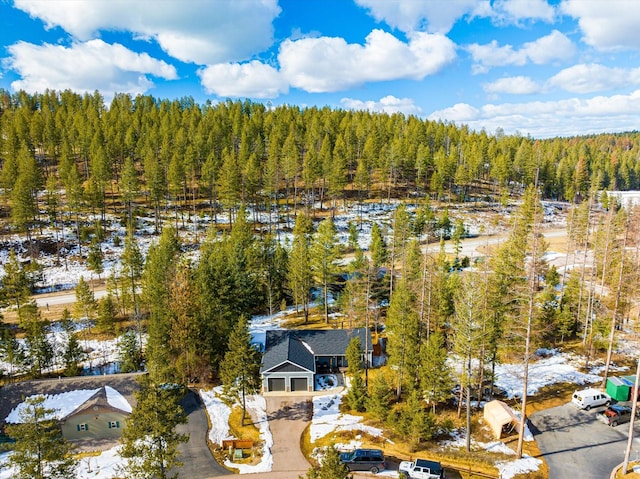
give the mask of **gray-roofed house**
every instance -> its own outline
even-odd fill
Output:
[[[370,332],[365,327],[356,329],[312,330],[270,330],[266,332],[265,348],[261,366],[262,392],[270,392],[313,391],[315,375],[341,369],[347,367],[345,353],[348,345],[353,337],[360,337],[362,348],[367,350],[365,354],[368,364],[371,364],[373,346]]]

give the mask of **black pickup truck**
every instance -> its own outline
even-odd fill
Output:
[[[619,405],[613,405],[608,407],[604,410],[598,414],[598,419],[605,424],[614,427],[620,424],[629,422],[632,416],[632,408],[627,406]],[[637,410],[636,417],[640,416],[639,415]]]

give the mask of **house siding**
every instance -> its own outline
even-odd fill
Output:
[[[263,392],[269,392],[269,378],[284,378],[285,382],[285,392],[291,392],[292,388],[292,378],[306,378],[307,380],[308,391],[313,391],[314,377],[314,372],[309,372],[299,371],[297,372],[279,372],[271,374],[272,373],[263,373],[262,380],[262,388]]]
[[[95,411],[87,411],[83,413],[74,415],[61,423],[62,434],[67,440],[89,439],[116,439],[122,436],[122,431],[126,424],[127,414],[105,409],[99,409]],[[82,424],[87,424],[87,430],[79,430]],[[108,427],[111,422],[117,423],[119,427]]]
[[[274,379],[284,382],[284,392],[288,393],[299,388],[291,386],[295,382],[298,387],[302,385],[301,378],[305,378],[308,392],[313,392],[315,385],[315,374],[320,374],[337,371],[347,367],[345,352],[352,337],[359,337],[363,347],[368,346],[368,350],[363,356],[367,363],[371,365],[372,344],[370,332],[364,328],[350,330],[270,330],[266,332],[265,352],[261,366],[262,386],[262,392],[270,392],[269,378],[274,386]]]

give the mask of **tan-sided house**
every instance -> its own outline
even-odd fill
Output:
[[[104,386],[97,389],[89,390],[75,390],[53,395],[45,396],[44,408],[54,410],[52,417],[58,420],[64,437],[69,440],[98,439],[115,439],[120,437],[132,408],[126,399],[116,390],[109,386]],[[13,409],[6,419],[6,423],[18,423],[20,419],[20,413],[26,403],[22,403]]]
[[[373,349],[370,331],[365,328],[356,329],[316,330],[270,330],[266,332],[265,348],[261,366],[262,392],[271,392],[314,391],[315,375],[337,371],[346,367],[347,363],[345,355],[347,347],[352,338],[359,336],[365,359],[371,366]]]

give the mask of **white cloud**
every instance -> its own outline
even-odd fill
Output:
[[[522,76],[517,76],[513,77],[507,77],[499,79],[493,82],[483,84],[483,88],[485,92],[493,94],[507,93],[508,94],[528,94],[539,93],[541,90],[541,86],[528,77]]]
[[[640,48],[640,42],[638,42],[638,26],[640,22],[640,11],[637,0],[611,0],[601,1],[563,0],[560,7],[563,12],[577,19],[584,36],[582,41],[602,51],[629,49],[636,50]]]
[[[629,69],[608,67],[598,64],[579,64],[563,70],[548,80],[548,84],[565,90],[570,92],[582,94],[640,85],[640,68]]]
[[[575,54],[575,47],[569,38],[555,29],[553,32],[532,42],[525,43],[519,50],[515,50],[512,45],[499,46],[495,40],[488,44],[471,44],[466,47],[475,62],[472,68],[473,73],[486,73],[491,67],[502,66],[521,66],[531,62],[535,64],[544,64],[559,60],[567,60]]]
[[[446,36],[421,33],[411,33],[409,43],[404,43],[392,35],[381,30],[374,30],[367,36],[365,45],[349,44],[342,38],[330,37],[308,38],[295,41],[287,40],[281,46],[278,58],[282,73],[288,80],[292,86],[311,92],[327,92],[336,91],[359,85],[366,82],[405,79],[421,80],[428,75],[435,73],[456,58],[455,45]]]
[[[107,97],[111,93],[118,92],[136,94],[146,91],[154,85],[147,75],[151,75],[169,80],[177,79],[177,74],[175,68],[163,61],[155,59],[144,53],[136,53],[119,44],[110,45],[100,40],[94,40],[84,43],[74,44],[69,47],[46,44],[40,46],[21,41],[7,48],[10,55],[5,61],[6,65],[22,77],[10,85],[15,90],[22,89],[29,92],[43,92],[46,88],[58,90],[69,89],[80,92],[99,90]]]
[[[83,1],[51,0],[43,1],[15,0],[15,6],[35,17],[44,21],[48,28],[59,26],[79,40],[95,38],[100,30],[129,31],[137,37],[156,40],[163,50],[177,59],[202,65],[244,60],[270,47],[273,41],[273,19],[277,17],[281,10],[276,0],[253,0],[231,1],[203,0],[186,1],[178,0],[165,0],[158,2],[121,0],[99,1]]]
[[[435,111],[428,117],[434,121],[443,120],[458,122],[470,122],[479,118],[481,112],[471,105],[464,103],[458,103],[451,107]]]
[[[403,32],[422,31],[445,34],[449,32],[454,24],[461,19],[471,20],[475,17],[487,17],[499,24],[520,24],[523,20],[540,21],[552,23],[555,17],[555,9],[544,0],[496,0],[492,3],[488,0],[452,0],[444,1],[422,0],[355,0],[357,4],[368,10],[377,21],[383,21],[393,28],[397,28]]]
[[[640,107],[640,89],[628,95],[598,96],[587,99],[571,99],[543,102],[539,101],[518,103],[486,104],[479,109],[464,103],[445,109],[433,112],[428,118],[432,120],[443,120],[468,125],[473,129],[493,132],[498,128],[503,128],[506,133],[514,133],[518,132],[540,138],[598,133],[604,131],[628,131],[637,129]]]
[[[555,11],[553,7],[548,4],[546,0],[496,0],[493,5],[494,12],[492,17],[500,23],[513,23],[518,24],[523,20],[539,20],[549,23],[553,22],[555,15]]]
[[[288,93],[288,83],[275,68],[257,61],[253,61],[247,64],[222,64],[212,65],[202,69],[197,73],[201,78],[201,83],[207,92],[223,97],[275,98],[282,93]]]
[[[458,19],[471,14],[489,2],[485,0],[460,0],[434,1],[400,0],[355,0],[358,5],[369,10],[372,16],[378,21],[383,21],[393,28],[397,28],[404,32],[418,31],[419,30],[443,34],[447,33]]]
[[[389,95],[382,98],[378,101],[365,101],[349,98],[344,98],[340,100],[344,108],[356,110],[365,110],[373,112],[382,112],[390,114],[397,113],[402,113],[406,115],[419,115],[423,112],[420,107],[416,105],[412,98],[399,98]]]

